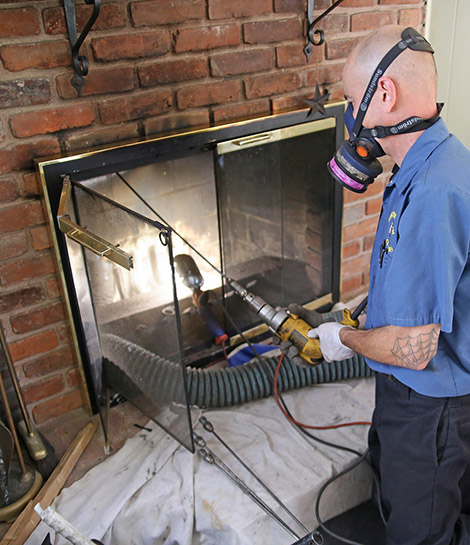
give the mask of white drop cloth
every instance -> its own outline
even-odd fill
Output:
[[[52,506],[87,537],[99,539],[106,545],[250,545],[288,545],[296,541],[215,467],[187,451],[151,421],[152,432],[143,431],[127,441],[122,448],[61,493]],[[273,397],[226,409],[194,410],[192,414],[195,431],[205,438],[209,447],[300,535],[301,531],[258,484],[197,421],[202,412],[212,423],[216,431],[311,531],[317,526],[313,510],[316,496],[323,483],[353,462],[357,456],[311,441],[288,423],[277,407]],[[374,379],[356,379],[349,381],[313,386],[283,394],[284,398],[295,418],[318,425],[333,424],[343,421],[370,420],[373,406]],[[371,482],[370,468],[365,463],[329,487],[322,498],[320,514],[325,520],[370,498]],[[322,438],[363,452],[366,447],[368,426],[357,426],[328,431],[311,431]],[[50,528],[41,522],[26,543],[30,545],[40,545]],[[62,537],[51,541],[56,545],[68,543]]]

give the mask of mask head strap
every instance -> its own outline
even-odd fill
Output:
[[[408,27],[402,32],[400,41],[387,52],[378,65],[373,74],[370,80],[367,88],[363,96],[353,128],[351,132],[351,139],[357,138],[362,126],[363,121],[370,102],[377,88],[378,82],[392,62],[407,48],[418,51],[423,51],[435,53],[428,41],[412,27]]]

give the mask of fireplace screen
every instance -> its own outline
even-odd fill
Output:
[[[223,274],[236,280],[274,306],[285,306],[292,302],[326,308],[338,299],[341,228],[341,192],[327,174],[326,163],[343,137],[343,105],[329,107],[325,117],[311,121],[304,111],[161,138],[39,164],[45,197],[56,241],[77,346],[92,404],[98,403],[103,382],[117,390],[188,448],[193,450],[186,381],[187,369],[196,367],[202,369],[218,361],[240,341],[240,332],[263,339],[267,331],[242,300],[224,283]],[[208,325],[198,308],[201,294],[207,295],[216,331]],[[141,350],[149,365],[126,363],[126,345]],[[179,372],[162,377],[153,369],[160,358]],[[198,274],[189,270],[194,262]]]

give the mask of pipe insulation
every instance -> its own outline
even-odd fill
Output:
[[[104,370],[107,382],[130,400],[143,394],[152,399],[157,392],[164,392],[167,399],[185,400],[181,365],[161,357],[123,338],[110,334],[105,334],[100,337],[104,360]],[[260,357],[252,360],[238,367],[210,370],[186,367],[188,396],[190,405],[204,408],[227,407],[274,395],[274,376],[279,357]],[[285,357],[279,373],[278,388],[280,392],[296,389],[311,385],[369,376],[373,375],[362,356],[356,354],[353,358],[331,363],[323,362],[306,368],[297,366]],[[324,314],[325,318],[332,316],[336,318],[335,314]]]

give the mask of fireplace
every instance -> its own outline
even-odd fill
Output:
[[[193,293],[175,273],[174,256],[190,255],[200,270],[204,292],[210,293],[212,314],[228,338],[227,346],[236,347],[241,335],[262,341],[271,334],[224,282],[223,275],[233,278],[276,307],[295,302],[326,310],[339,298],[341,243],[342,191],[329,177],[325,164],[343,138],[344,104],[329,105],[324,116],[303,110],[177,134],[38,163],[52,232],[83,379],[93,407],[99,405],[104,384],[117,390],[189,449],[193,449],[186,378],[188,369],[203,369],[223,357],[224,347],[214,342],[193,304]],[[152,368],[118,369],[107,361],[114,356],[117,342],[141,351],[153,367],[161,360],[178,369],[177,373],[152,385]],[[103,373],[103,356],[109,371]]]

